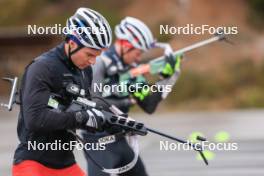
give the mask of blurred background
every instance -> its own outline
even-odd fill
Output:
[[[137,117],[148,124],[179,136],[186,137],[194,131],[200,131],[214,141],[214,135],[223,130],[228,132],[231,141],[235,141],[242,145],[237,152],[216,154],[215,161],[209,169],[196,162],[195,156],[182,153],[166,154],[158,151],[157,137],[144,138],[142,152],[147,164],[147,168],[152,175],[186,175],[250,175],[264,175],[264,151],[263,146],[264,132],[263,128],[264,84],[264,1],[260,0],[161,0],[74,0],[0,0],[0,77],[7,76],[17,76],[21,77],[25,67],[32,59],[55,46],[63,40],[63,36],[55,35],[27,35],[27,25],[52,26],[57,23],[64,26],[67,18],[73,14],[78,7],[82,6],[94,9],[103,14],[114,28],[124,16],[132,16],[141,19],[150,27],[156,38],[160,41],[171,43],[174,49],[179,49],[195,42],[209,38],[209,35],[179,35],[159,34],[160,25],[181,26],[188,24],[199,26],[206,24],[213,26],[238,26],[238,34],[228,36],[234,44],[234,46],[220,41],[192,51],[185,55],[187,59],[183,62],[182,74],[173,91],[166,101],[162,103],[158,109],[157,118],[153,119],[148,118],[135,108]],[[16,136],[16,119],[17,109],[9,114],[1,107],[0,132],[1,138],[0,153],[0,172],[10,176],[10,168],[13,152],[17,143]],[[0,94],[1,102],[6,101],[9,91],[9,85],[1,80],[0,87]],[[158,52],[146,53],[146,59],[150,56],[158,56]],[[81,164],[85,168],[85,163],[80,155]],[[175,165],[170,164],[166,162],[175,163]],[[4,141],[9,141],[7,145]]]
[[[264,107],[264,80],[262,76],[264,72],[264,37],[263,33],[264,23],[264,3],[260,0],[235,0],[231,1],[203,0],[198,1],[186,0],[167,0],[163,1],[155,0],[151,1],[147,0],[125,0],[121,1],[113,0],[106,1],[102,0],[76,0],[74,1],[68,0],[1,0],[0,3],[0,76],[13,75],[22,75],[25,65],[35,57],[51,48],[62,40],[64,36],[48,35],[27,35],[27,25],[52,26],[55,24],[62,24],[63,27],[67,18],[74,13],[77,8],[81,6],[89,7],[99,11],[104,15],[113,27],[120,22],[120,20],[126,16],[134,16],[144,21],[151,29],[158,40],[171,43],[174,49],[178,49],[209,37],[208,35],[174,35],[164,34],[160,35],[160,25],[179,26],[184,26],[187,24],[194,24],[194,26],[199,26],[205,24],[212,26],[238,26],[238,34],[229,36],[235,44],[234,46],[222,42],[209,45],[190,52],[186,54],[186,60],[183,67],[183,74],[174,91],[165,103],[167,107],[172,105],[174,109],[195,110],[199,109],[203,110],[243,108],[260,108]],[[1,84],[0,91],[0,95],[3,96],[7,93],[7,89],[4,84]]]

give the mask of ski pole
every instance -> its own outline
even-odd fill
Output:
[[[175,141],[185,144],[187,144],[191,147],[196,151],[198,151],[206,165],[210,164],[208,162],[208,161],[204,155],[203,152],[202,146],[197,144],[196,145],[187,141],[180,139],[170,135],[164,133],[151,128],[147,128],[148,131],[161,136]],[[199,136],[196,138],[199,140],[203,140],[201,141],[207,140]]]

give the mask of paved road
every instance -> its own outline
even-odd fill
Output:
[[[196,153],[193,151],[160,151],[160,140],[165,141],[165,139],[151,134],[146,137],[140,137],[141,151],[142,157],[151,176],[189,176],[193,175],[198,176],[205,176],[209,175],[218,176],[227,176],[231,175],[248,176],[264,176],[264,169],[264,111],[236,111],[232,112],[214,112],[210,113],[206,112],[188,113],[169,113],[152,115],[134,114],[137,119],[146,123],[147,125],[176,136],[185,138],[191,133],[195,131],[199,131],[205,134],[211,142],[216,132],[224,130],[230,133],[231,137],[231,142],[238,142],[238,151],[214,151],[215,155],[214,159],[210,161],[210,165],[206,166],[200,161],[196,160]],[[4,176],[9,176],[12,160],[13,153],[17,144],[16,133],[16,111],[9,113],[0,108],[0,172]],[[85,168],[85,162],[81,152],[76,152],[77,159],[83,168]],[[170,144],[173,141],[168,140]]]
[[[238,143],[238,151],[214,151],[215,157],[206,168],[201,161],[196,160],[195,156],[196,154],[192,151],[159,151],[159,137],[155,137],[156,139],[152,139],[142,152],[143,157],[145,161],[150,174],[154,176],[162,175],[167,176],[189,176],[193,175],[204,176],[210,175],[217,176],[232,176],[237,175],[241,176],[264,175],[264,128],[263,130],[264,115],[263,111],[248,111],[244,112],[214,113],[176,114],[178,115],[167,114],[165,118],[169,120],[160,122],[163,117],[159,116],[149,123],[153,126],[173,134],[180,136],[187,136],[194,131],[202,131],[212,142],[214,138],[212,134],[222,130],[230,132],[231,138],[230,142],[234,142]]]

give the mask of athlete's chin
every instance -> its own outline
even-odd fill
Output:
[[[78,68],[80,69],[84,69],[92,65],[93,64],[86,64],[84,65],[79,65]]]

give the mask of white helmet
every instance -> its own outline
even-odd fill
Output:
[[[121,39],[126,40],[131,43],[134,47],[145,51],[149,49],[153,46],[153,44],[155,41],[151,32],[149,28],[143,22],[138,19],[131,17],[126,17],[126,18],[122,20],[120,24],[115,27],[115,33],[118,39]]]
[[[79,42],[85,47],[88,47],[96,49],[108,48],[111,44],[112,40],[112,32],[109,24],[105,18],[102,15],[95,11],[91,9],[87,8],[78,8],[74,15],[70,17],[67,21],[68,36],[72,36],[76,37]]]

